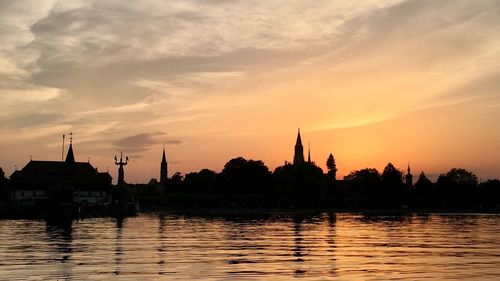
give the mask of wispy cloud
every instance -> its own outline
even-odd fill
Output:
[[[157,132],[155,133],[143,133],[121,138],[113,142],[114,146],[118,149],[127,152],[142,152],[149,149],[152,146],[159,143],[167,144],[171,144],[178,145],[182,143],[182,141],[173,139],[165,139],[165,133]]]
[[[300,124],[305,128],[322,130],[363,126],[395,119],[406,114],[428,108],[440,109],[445,116],[446,109],[469,101],[477,110],[499,104],[497,79],[500,72],[500,7],[495,0],[422,0],[306,1],[298,0],[276,1],[210,1],[188,0],[124,2],[116,0],[104,1],[19,0],[0,3],[0,122],[1,144],[17,146],[18,152],[33,140],[56,147],[50,135],[72,130],[86,148],[99,154],[108,149],[128,149],[138,155],[147,155],[149,148],[162,143],[174,143],[180,139],[187,143],[198,144],[198,149],[208,149],[202,138],[226,136],[248,136],[281,134]],[[170,140],[150,132],[156,131],[175,132]],[[179,163],[190,163],[189,159],[178,159]]]

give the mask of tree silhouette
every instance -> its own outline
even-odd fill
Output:
[[[184,191],[193,193],[212,194],[216,193],[216,185],[217,173],[211,170],[207,169],[203,169],[198,172],[194,172],[186,174],[184,178],[183,185]]]
[[[334,181],[336,180],[336,175],[337,169],[335,159],[331,152],[326,162],[326,165],[328,169],[328,175],[331,180]]]
[[[466,187],[476,187],[478,184],[478,179],[476,175],[471,172],[466,170],[462,168],[453,168],[448,172],[444,175],[439,175],[441,176],[437,179],[445,180],[454,185]]]
[[[5,174],[2,168],[0,166],[0,199],[5,199],[7,196],[6,184],[7,180],[5,177]]]
[[[169,180],[169,184],[166,186],[169,186],[170,191],[180,191],[183,181],[183,177],[181,173],[180,172],[176,172]]]
[[[416,183],[415,184],[415,189],[418,195],[419,194],[424,195],[428,195],[431,189],[433,184],[432,184],[431,180],[429,180],[423,171],[422,171]]]
[[[414,204],[419,207],[423,207],[428,208],[436,207],[439,205],[439,201],[436,199],[435,192],[434,184],[427,177],[424,172],[421,172],[414,186]]]
[[[321,168],[312,163],[305,163],[302,165],[297,165],[287,164],[277,167],[273,173],[273,184],[279,197],[288,197],[292,199],[296,205],[303,205],[311,203],[311,198],[318,198],[324,196],[325,186],[325,178]]]
[[[494,209],[498,212],[500,209],[500,180],[496,179],[494,180],[489,180],[483,183],[479,184],[478,189],[478,199],[481,205],[481,207],[485,208]]]
[[[384,169],[383,173],[382,174],[382,182],[384,186],[391,187],[398,187],[403,184],[403,172],[402,172],[396,168],[394,166],[392,163],[388,163]]]
[[[470,204],[473,198],[474,192],[478,184],[478,179],[476,175],[471,172],[466,170],[462,168],[453,168],[448,172],[439,176],[437,182],[437,186],[438,194],[441,198],[445,199],[450,200],[450,204],[460,204],[462,207],[464,203]]]
[[[269,170],[261,160],[247,160],[242,157],[238,157],[230,160],[226,163],[223,170],[219,175],[220,181],[224,192],[235,194],[261,194],[267,192],[271,174]]]
[[[374,168],[364,168],[364,169],[353,171],[351,173],[344,177],[344,180],[347,181],[349,189],[354,194],[358,194],[364,196],[372,195],[376,195],[381,183],[381,176],[379,172]]]
[[[5,184],[6,179],[5,177],[5,173],[1,167],[0,168],[0,188],[3,188]]]
[[[394,207],[400,204],[402,204],[409,199],[410,193],[410,187],[404,184],[403,179],[403,172],[394,167],[393,163],[388,163],[384,169],[382,176],[382,187],[381,194],[383,195],[384,199],[386,205]]]

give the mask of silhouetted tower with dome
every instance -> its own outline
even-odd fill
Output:
[[[413,185],[413,175],[411,173],[410,166],[408,163],[407,173],[405,177],[405,182],[407,186],[412,187]]]
[[[295,150],[293,164],[295,165],[299,165],[304,164],[305,160],[304,158],[304,154],[302,142],[300,132],[300,128],[298,131],[297,138],[295,146]]]
[[[166,186],[167,182],[168,172],[168,164],[166,160],[165,147],[163,147],[163,152],[162,159],[160,167],[160,184],[164,186]]]

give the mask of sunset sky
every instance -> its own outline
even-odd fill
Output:
[[[121,151],[132,159],[125,172],[127,182],[145,182],[159,175],[162,145],[166,145],[170,176],[177,171],[184,173],[209,168],[219,172],[228,160],[238,156],[263,160],[270,169],[292,160],[297,128],[301,128],[305,150],[310,140],[312,159],[324,169],[328,153],[334,153],[341,177],[356,169],[374,167],[380,170],[390,161],[403,170],[409,162],[416,176],[423,170],[434,178],[453,167],[463,167],[476,173],[482,180],[500,177],[500,1],[420,0],[416,1],[262,0],[97,1],[0,1],[0,165],[10,176],[16,164],[20,169],[30,160],[60,160],[62,135],[73,131],[76,161],[87,161],[117,177],[113,157]]]

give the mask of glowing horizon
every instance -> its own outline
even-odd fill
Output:
[[[127,182],[143,182],[159,177],[162,145],[166,145],[170,177],[176,170],[184,174],[204,168],[220,171],[228,160],[237,156],[261,160],[271,169],[292,159],[296,130],[300,126],[306,151],[310,140],[312,158],[324,171],[328,154],[333,153],[337,162],[339,179],[353,170],[371,167],[381,170],[389,161],[402,170],[410,163],[414,176],[423,171],[432,178],[454,167],[464,167],[483,179],[500,177],[500,130],[496,122],[500,119],[500,30],[500,5],[495,1],[317,1],[310,3],[291,1],[208,2],[204,1],[144,1],[124,4],[120,1],[18,1],[0,4],[0,132],[0,165],[9,177],[15,166],[22,168],[29,160],[29,154],[36,160],[60,160],[62,133],[73,132],[76,161],[87,161],[116,177],[113,157],[121,151],[131,157],[125,173]]]

